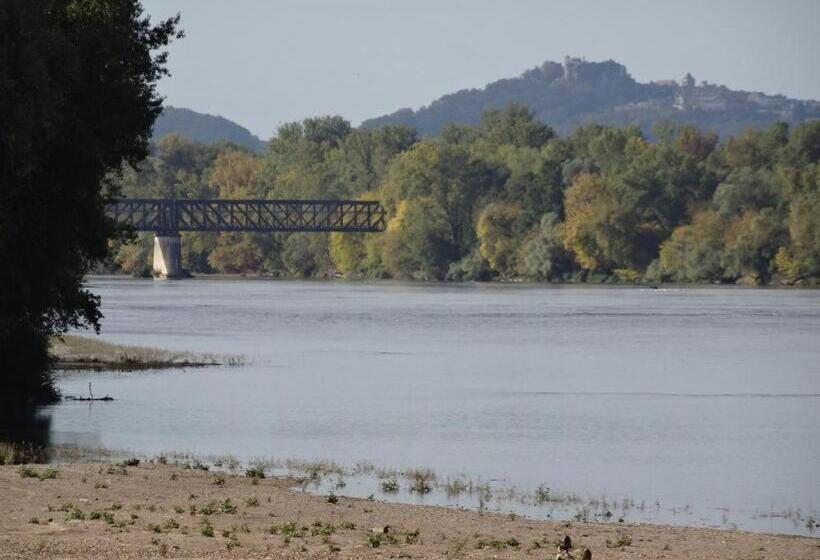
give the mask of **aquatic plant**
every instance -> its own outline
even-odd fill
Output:
[[[432,491],[432,485],[436,479],[435,473],[429,469],[412,469],[407,471],[406,476],[410,483],[409,490],[416,493],[426,494]]]

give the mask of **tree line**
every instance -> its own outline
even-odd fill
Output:
[[[150,156],[134,170],[125,170],[121,183],[123,196],[198,198],[350,198],[382,200],[390,219],[385,234],[313,234],[183,233],[183,266],[191,272],[252,273],[305,277],[395,278],[429,280],[504,280],[615,282],[817,283],[820,273],[820,121],[791,126],[779,122],[765,130],[750,129],[721,143],[716,135],[690,126],[657,125],[650,143],[637,127],[586,125],[561,138],[523,106],[513,104],[484,112],[479,125],[446,125],[438,136],[420,139],[414,129],[398,125],[359,130],[339,116],[311,118],[281,126],[263,155],[227,143],[199,144],[173,134],[157,141]],[[137,275],[149,273],[151,235],[144,235],[135,243],[117,243],[113,249],[118,268]]]

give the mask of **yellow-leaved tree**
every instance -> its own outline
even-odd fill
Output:
[[[517,227],[521,212],[521,206],[515,203],[497,202],[488,205],[484,208],[479,216],[477,224],[477,233],[480,253],[487,261],[492,269],[503,276],[510,276],[515,274],[519,249],[523,239]]]

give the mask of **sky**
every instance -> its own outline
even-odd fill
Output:
[[[804,99],[820,99],[820,0],[504,0],[142,0],[146,12],[155,20],[180,13],[186,37],[170,46],[169,68],[172,75],[163,79],[159,88],[169,105],[225,116],[266,140],[284,123],[317,115],[340,114],[357,126],[361,121],[407,107],[416,109],[445,94],[468,88],[478,88],[501,78],[515,77],[547,60],[561,61],[566,54],[596,61],[611,59],[623,64],[638,82],[680,78],[688,71],[697,79],[741,89]]]

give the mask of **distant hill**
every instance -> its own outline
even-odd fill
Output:
[[[267,144],[254,135],[247,129],[223,117],[196,112],[189,109],[166,106],[154,125],[153,138],[158,139],[170,133],[177,133],[199,142],[209,143],[221,140],[226,140],[252,149],[256,151],[263,151]]]
[[[417,110],[405,109],[363,122],[362,127],[371,128],[387,124],[404,124],[417,128],[422,135],[435,135],[445,123],[475,124],[479,122],[481,113],[490,108],[500,108],[513,101],[529,106],[538,118],[564,134],[582,124],[592,122],[615,125],[638,124],[647,135],[658,120],[694,124],[724,136],[736,134],[749,126],[767,126],[776,121],[795,123],[820,118],[820,102],[790,99],[780,95],[771,96],[758,92],[734,91],[723,86],[702,82],[698,85],[689,73],[680,81],[666,80],[644,83],[635,82],[624,66],[614,61],[592,62],[567,56],[562,64],[550,61],[527,71],[517,78],[498,80],[481,89],[466,89],[444,96]]]

